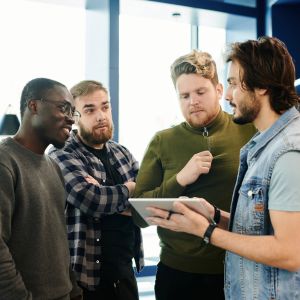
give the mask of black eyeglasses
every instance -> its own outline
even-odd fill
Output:
[[[81,114],[77,111],[75,109],[71,104],[70,102],[66,101],[58,101],[47,99],[42,98],[40,99],[42,102],[46,102],[50,103],[55,104],[58,109],[66,116],[67,116],[75,121],[75,122],[78,121],[81,116]]]

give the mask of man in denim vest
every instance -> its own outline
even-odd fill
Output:
[[[178,202],[174,204],[174,211],[181,213],[173,215],[166,221],[169,212],[152,208],[148,209],[157,217],[148,218],[151,223],[177,231],[187,232],[202,237],[204,242],[209,243],[227,250],[225,266],[226,265],[225,291],[226,299],[257,299],[261,300],[278,299],[300,299],[300,175],[297,167],[300,163],[300,115],[296,108],[300,103],[294,87],[295,69],[292,59],[285,45],[276,38],[264,37],[257,40],[251,40],[241,43],[233,43],[226,61],[230,63],[226,97],[234,110],[234,121],[239,124],[253,122],[259,132],[241,149],[239,173],[234,191],[230,214],[216,209],[202,198],[198,200],[210,213],[212,217],[218,215],[218,223],[209,221],[201,215]]]

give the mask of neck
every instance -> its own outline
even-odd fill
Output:
[[[258,115],[254,121],[253,120],[254,125],[258,130],[260,132],[264,131],[271,127],[277,120],[280,116],[281,115],[277,113],[269,106],[262,106],[262,107]]]
[[[45,151],[47,147],[47,145],[44,145],[41,141],[34,133],[32,130],[25,130],[24,128],[20,128],[19,130],[13,138],[16,141],[24,147],[37,154],[41,154],[40,155],[44,154]]]

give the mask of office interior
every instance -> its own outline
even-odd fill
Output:
[[[1,38],[0,77],[2,88],[2,100],[0,104],[0,119],[7,113],[19,115],[19,102],[21,91],[26,82],[35,77],[47,77],[60,81],[69,87],[83,79],[92,79],[100,81],[109,88],[115,128],[114,139],[127,147],[140,162],[148,143],[156,131],[178,124],[182,119],[169,72],[170,65],[179,56],[187,53],[192,49],[199,49],[211,53],[217,63],[220,80],[226,88],[226,65],[223,60],[227,45],[232,42],[253,39],[265,35],[275,36],[285,42],[295,62],[297,79],[295,83],[299,92],[300,80],[300,37],[297,31],[300,14],[300,0],[8,0],[0,2],[0,34]],[[141,299],[146,300],[154,299],[153,289],[155,269],[159,254],[159,246],[155,228],[150,227],[143,230],[145,246],[146,266],[142,273],[138,275]],[[221,103],[224,110],[231,111],[223,99]]]

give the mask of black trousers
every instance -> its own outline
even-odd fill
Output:
[[[83,293],[83,300],[139,300],[137,284],[134,274],[132,277],[128,277],[123,279],[116,280],[115,282],[109,281],[106,282],[102,281],[99,285],[95,291],[90,291],[82,287]]]
[[[165,265],[160,262],[158,265],[156,278],[155,285],[155,292],[156,300],[187,300],[224,300],[224,274],[201,274],[189,273],[177,270],[169,267]]]

